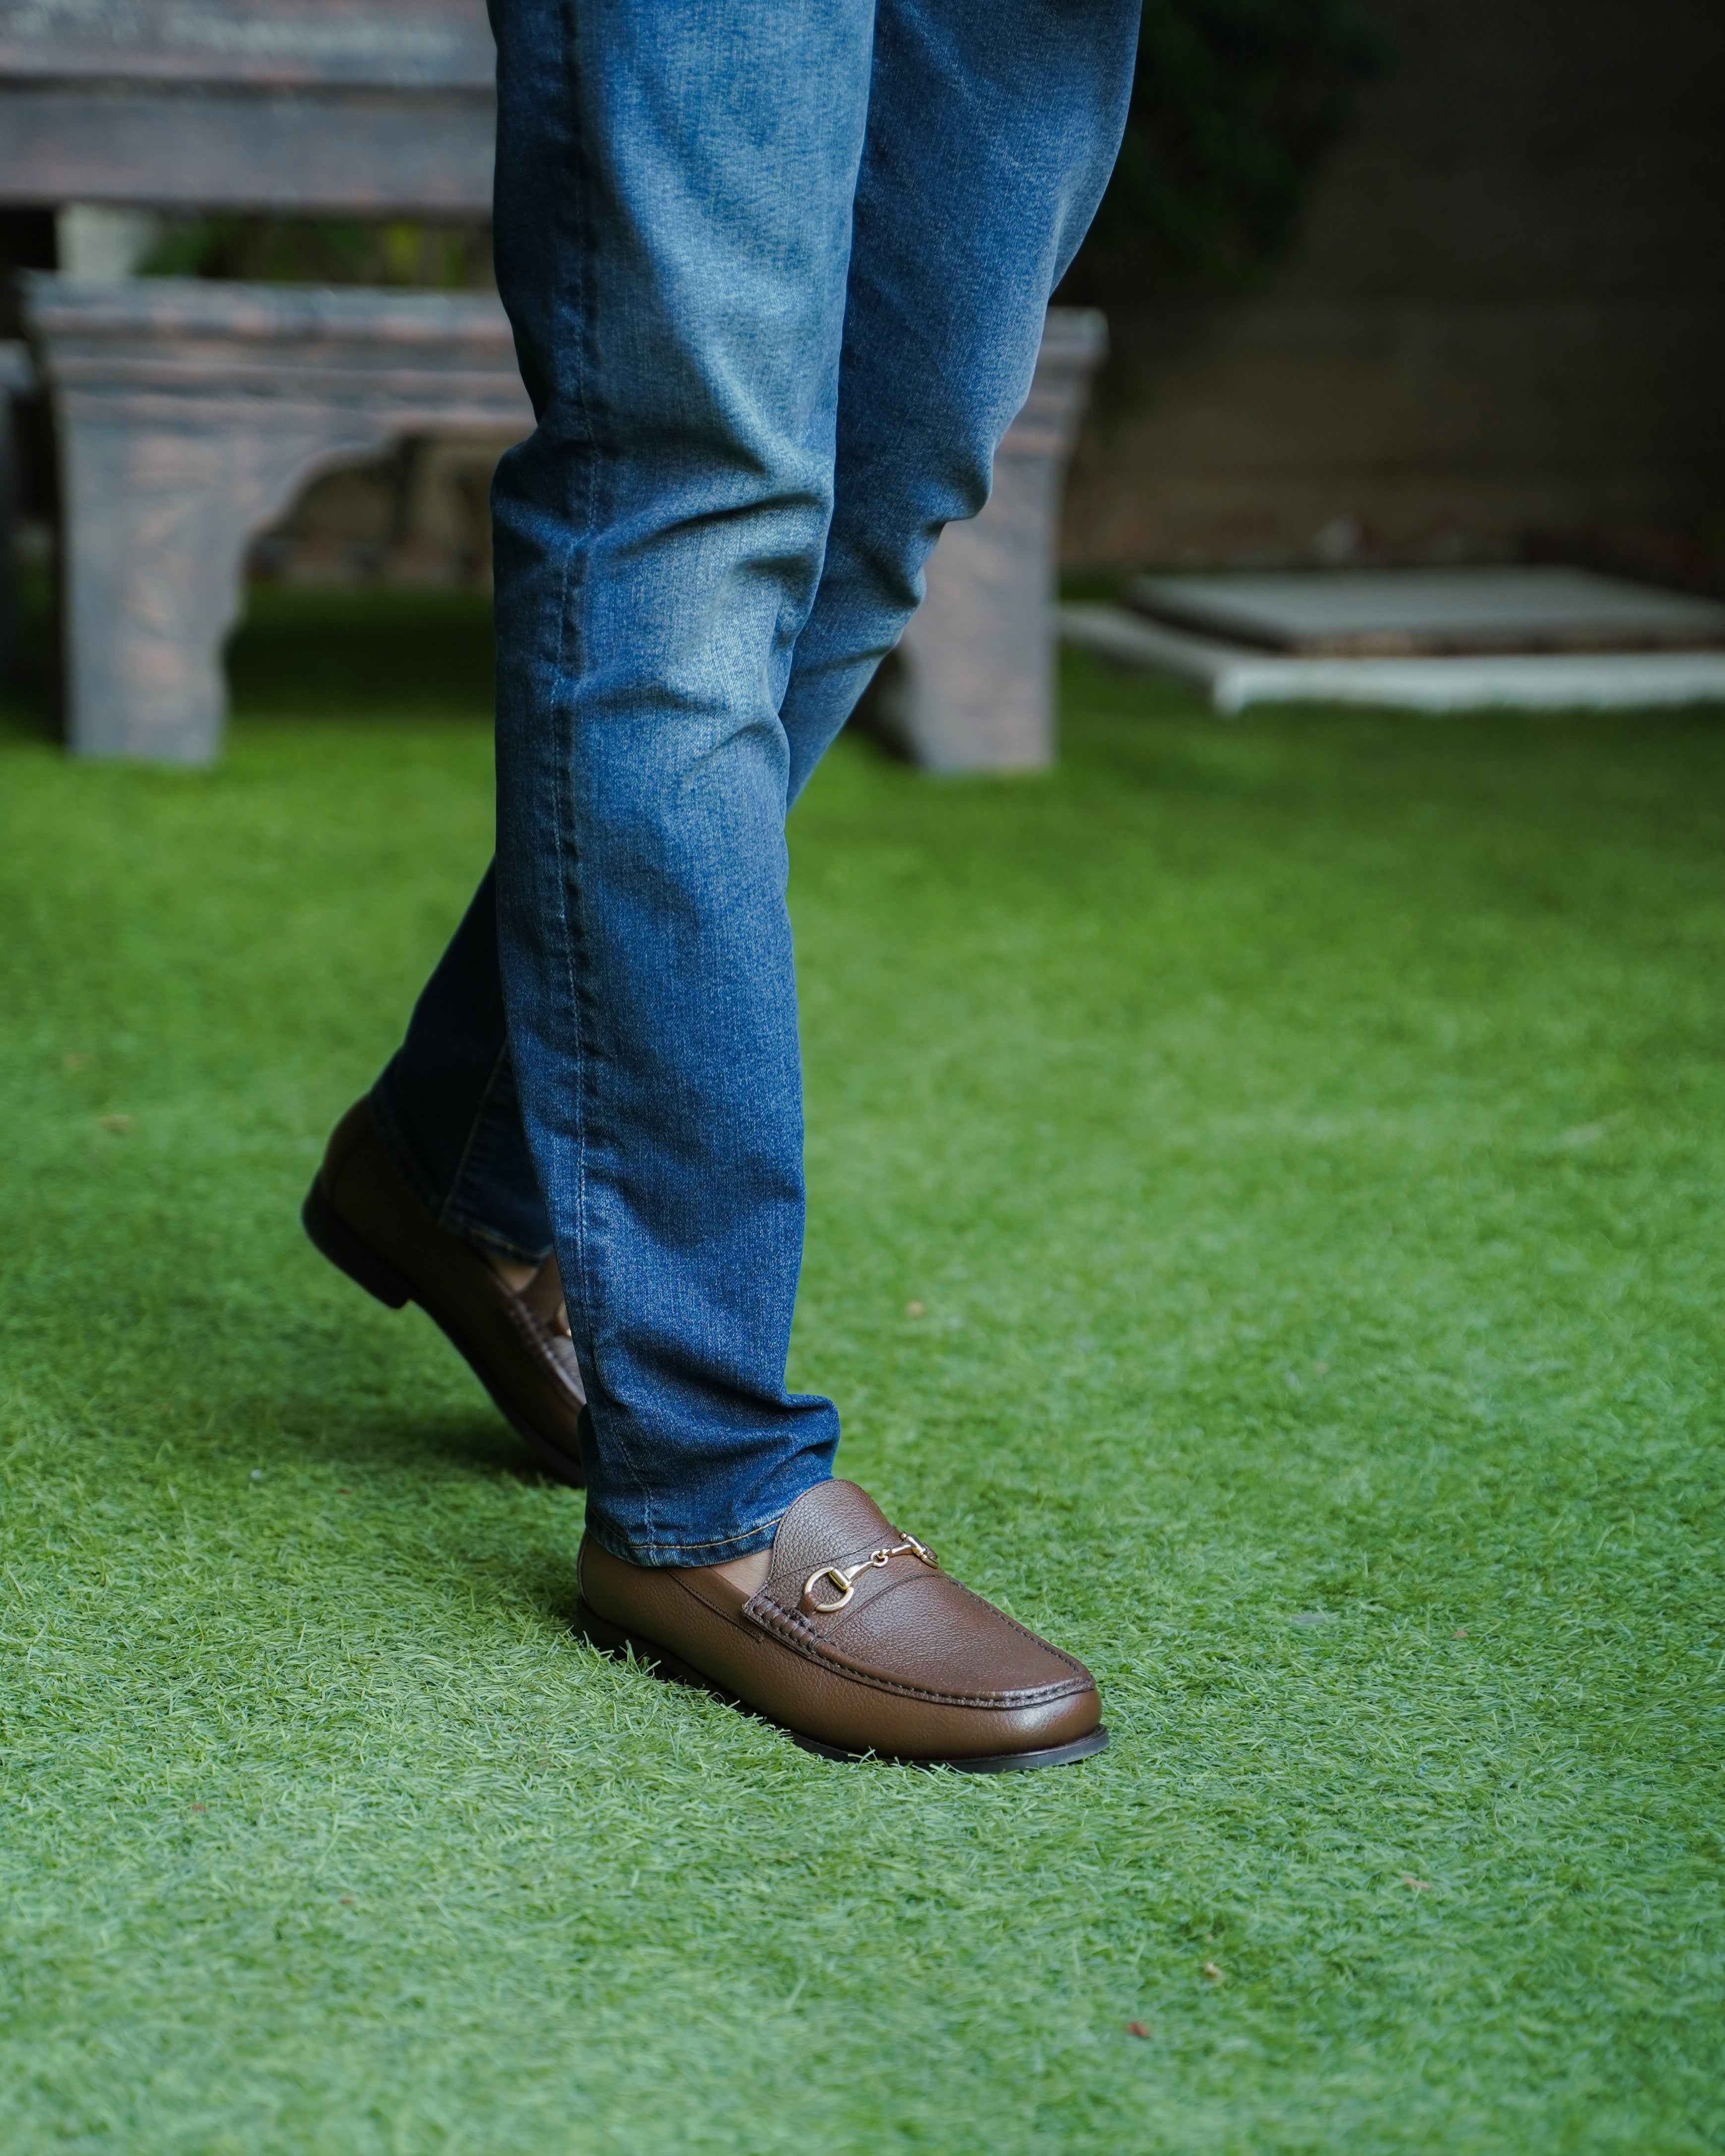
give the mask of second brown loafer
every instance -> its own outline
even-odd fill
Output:
[[[563,1296],[554,1255],[519,1292],[512,1290],[480,1253],[438,1224],[388,1158],[362,1100],[338,1124],[301,1212],[305,1231],[320,1252],[380,1301],[393,1309],[414,1301],[433,1318],[468,1362],[503,1415],[547,1469],[572,1485],[583,1480],[577,1429],[585,1396],[562,1306]]]
[[[702,1686],[779,1725],[805,1748],[835,1758],[863,1756],[979,1773],[1060,1764],[1098,1753],[1108,1743],[1096,1684],[1084,1666],[1023,1628],[951,1578],[916,1537],[899,1532],[857,1485],[834,1479],[805,1491],[778,1524],[765,1584],[750,1597],[716,1568],[648,1568],[625,1563],[587,1537],[579,1557],[579,1624],[591,1643],[615,1656],[630,1652],[670,1676]]]

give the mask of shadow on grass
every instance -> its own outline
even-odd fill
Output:
[[[224,654],[232,716],[244,720],[390,720],[453,717],[487,721],[493,708],[495,656],[489,593],[382,590],[298,591],[254,586]],[[62,737],[61,697],[55,652],[56,620],[49,582],[36,576],[21,580],[16,645],[0,684],[0,731],[16,738],[53,741]]]
[[[228,643],[226,662],[234,715],[246,719],[489,717],[493,706],[495,657],[489,593],[397,590],[298,591],[255,586],[249,593],[245,617]]]
[[[51,581],[45,573],[31,571],[19,573],[14,589],[11,649],[0,638],[0,735],[17,739],[52,740],[59,737],[59,697],[55,659],[55,619]]]
[[[141,1415],[123,1439],[103,1419],[83,1419],[76,1447],[110,1473],[129,1454],[129,1480],[139,1489],[176,1475],[199,1493],[182,1511],[199,1529],[232,1525],[234,1496],[252,1486],[267,1497],[289,1489],[285,1518],[295,1535],[318,1521],[337,1521],[352,1551],[388,1558],[427,1586],[456,1576],[506,1603],[526,1603],[557,1629],[573,1625],[578,1591],[576,1557],[583,1526],[583,1493],[543,1471],[506,1424],[485,1406],[345,1399],[316,1391],[263,1392],[244,1383],[158,1404],[159,1428]],[[370,1375],[393,1391],[400,1373],[381,1363]],[[165,1439],[172,1447],[172,1468],[158,1449]]]
[[[570,1487],[546,1469],[490,1405],[476,1399],[470,1407],[439,1403],[371,1405],[316,1391],[260,1393],[244,1383],[196,1399],[184,1399],[174,1404],[179,1443],[202,1454],[211,1467],[234,1454],[233,1430],[257,1432],[260,1464],[321,1465],[372,1473],[429,1472],[439,1479],[470,1476],[483,1482],[558,1491]],[[413,1383],[382,1357],[366,1378],[380,1388]],[[348,1362],[347,1377],[352,1380],[356,1343],[331,1344]],[[174,1349],[164,1330],[163,1348]]]

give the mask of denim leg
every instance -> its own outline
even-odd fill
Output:
[[[377,1081],[370,1097],[373,1122],[386,1148],[442,1225],[506,1257],[537,1263],[548,1253],[553,1239],[526,1137],[509,1055],[497,952],[495,870],[490,868],[415,1008],[405,1040]]]
[[[836,431],[835,505],[816,604],[798,639],[782,715],[789,741],[793,800],[923,595],[925,563],[947,521],[976,515],[988,497],[995,449],[1029,393],[1048,300],[1088,227],[1109,178],[1124,127],[1142,0],[877,0],[869,125],[857,189]]]
[[[496,243],[499,280],[539,424],[501,467],[495,494],[499,650],[499,938],[511,1056],[590,1398],[588,1525],[609,1548],[639,1563],[707,1563],[763,1546],[790,1502],[829,1472],[838,1425],[831,1404],[783,1384],[803,1232],[800,1078],[783,824],[786,806],[917,599],[922,562],[944,522],[981,506],[994,447],[1027,390],[1048,292],[1100,196],[1122,122],[1137,10],[1125,0],[725,1],[669,9],[639,0],[501,0]]]
[[[800,1074],[783,831],[790,756],[779,713],[795,639],[814,598],[827,530],[850,215],[868,105],[872,13],[856,0],[501,0],[495,263],[538,425],[501,465],[495,485],[500,944],[512,1060],[588,1393],[588,1528],[619,1556],[644,1563],[709,1563],[763,1546],[791,1502],[829,1474],[839,1424],[830,1402],[788,1394],[783,1380],[803,1232]]]

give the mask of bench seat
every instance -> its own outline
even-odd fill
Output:
[[[502,307],[489,295],[318,290],[170,279],[84,281],[39,272],[25,280],[24,313],[39,369],[54,400],[62,463],[66,716],[69,745],[80,754],[202,764],[218,752],[227,700],[221,649],[239,614],[246,547],[320,469],[374,454],[397,437],[442,433],[521,438],[532,424]],[[1016,769],[1043,767],[1054,756],[1054,552],[1061,481],[1090,379],[1106,342],[1101,317],[1082,311],[1051,310],[1031,395],[997,454],[993,496],[979,518],[949,529],[929,567],[927,593],[878,704],[880,721],[907,755],[935,769]]]
[[[187,763],[207,762],[218,750],[227,701],[221,649],[241,609],[244,558],[250,539],[282,513],[314,472],[373,454],[402,435],[490,434],[519,439],[533,424],[502,307],[490,295],[318,290],[169,279],[85,281],[37,273],[26,280],[23,311],[39,369],[54,400],[62,469],[66,718],[69,745],[78,753]]]

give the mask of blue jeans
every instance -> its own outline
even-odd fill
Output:
[[[787,893],[786,811],[920,600],[924,564],[944,525],[983,506],[996,445],[1029,391],[1047,300],[1092,216],[1119,145],[1136,43],[1137,0],[498,0],[497,275],[538,424],[501,465],[494,489],[498,677],[496,859],[372,1097],[383,1142],[438,1216],[483,1246],[527,1258],[556,1249],[590,1407],[583,1428],[589,1530],[619,1557],[644,1564],[711,1564],[763,1547],[794,1498],[830,1474],[839,1427],[832,1403],[784,1389],[804,1219],[798,1013]]]

